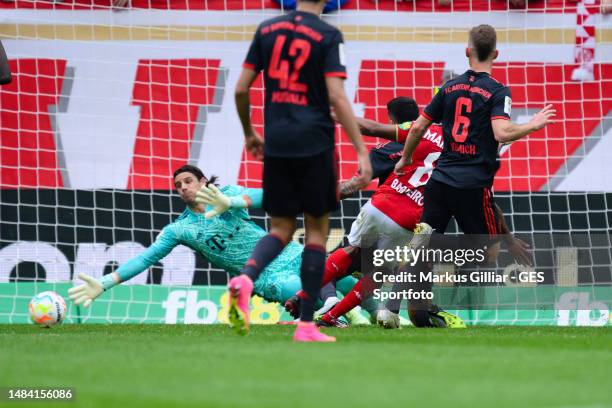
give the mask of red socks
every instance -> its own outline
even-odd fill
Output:
[[[326,261],[324,274],[321,287],[332,281],[343,277],[347,275],[347,272],[352,263],[351,256],[345,252],[343,248],[339,248],[329,255]],[[296,295],[304,300],[308,298],[306,294],[302,289]]]
[[[327,312],[332,318],[336,318],[343,315],[357,306],[361,303],[361,285],[363,281],[359,280],[348,294],[337,304],[329,311]]]
[[[357,306],[360,305],[363,300],[370,296],[374,289],[380,285],[375,283],[370,275],[368,275],[363,277],[358,281],[347,295],[329,311],[325,314],[335,319],[345,314]]]

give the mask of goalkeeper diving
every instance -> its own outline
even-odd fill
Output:
[[[225,186],[219,189],[215,184],[216,178],[207,179],[199,168],[187,164],[174,172],[175,188],[186,205],[184,212],[173,222],[163,228],[154,243],[140,254],[121,265],[116,271],[98,278],[80,273],[78,277],[86,283],[68,289],[69,297],[77,304],[87,307],[105,291],[140,274],[170,253],[175,246],[184,245],[190,248],[210,262],[213,266],[224,270],[232,276],[238,275],[259,239],[268,233],[250,218],[247,208],[261,208],[263,194],[261,189],[252,189],[234,185]],[[290,242],[282,252],[263,272],[254,287],[254,293],[271,302],[283,303],[301,289],[300,270],[303,246],[295,242]],[[339,292],[347,294],[357,280],[350,276],[337,282]],[[322,309],[332,308],[332,303],[327,305]],[[355,315],[356,320],[364,317]]]

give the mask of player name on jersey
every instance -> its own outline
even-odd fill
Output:
[[[392,172],[387,179],[377,190],[372,197],[372,204],[399,225],[407,229],[412,230],[421,217],[424,200],[424,186],[429,179],[434,168],[436,161],[443,149],[443,139],[441,126],[433,125],[426,132],[413,155],[411,164],[404,169],[404,174],[400,176]],[[400,127],[398,129],[398,141],[405,141],[407,136],[409,127]]]

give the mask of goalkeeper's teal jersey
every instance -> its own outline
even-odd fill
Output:
[[[175,247],[182,244],[192,249],[209,261],[214,267],[223,269],[231,275],[238,275],[249,258],[256,244],[267,232],[252,221],[246,209],[231,209],[220,215],[206,219],[204,214],[194,213],[188,208],[172,223],[164,227],[154,243],[142,253],[124,264],[116,271],[123,282],[142,272],[163,258]],[[263,272],[256,285],[256,292],[263,292],[257,288],[277,281],[284,275],[299,275],[303,246],[291,241],[282,252]],[[249,189],[233,185],[221,188],[221,192],[230,197],[238,195],[248,195],[253,203],[253,207],[261,206],[261,189]]]

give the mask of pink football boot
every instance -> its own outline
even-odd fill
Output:
[[[246,335],[249,331],[249,307],[250,299],[253,289],[253,283],[249,277],[245,275],[240,275],[231,279],[228,286],[229,294],[229,307],[228,318],[231,326],[239,335]]]
[[[326,335],[319,331],[318,327],[315,326],[314,322],[299,322],[293,337],[294,342],[335,342],[337,338],[330,336]]]

